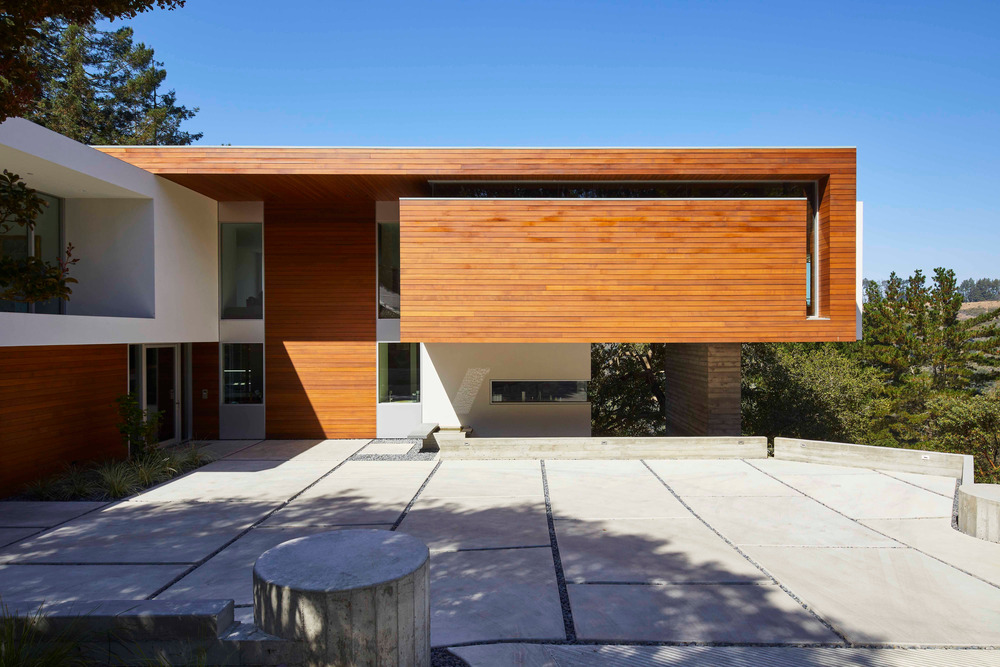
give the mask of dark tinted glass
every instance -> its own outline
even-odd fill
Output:
[[[559,402],[587,402],[587,381],[491,381],[491,402],[496,403],[536,403]]]

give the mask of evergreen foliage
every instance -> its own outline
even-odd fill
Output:
[[[78,24],[50,19],[41,27],[37,53],[42,80],[41,92],[27,118],[81,143],[101,145],[188,145],[203,135],[180,130],[181,123],[193,117],[198,110],[177,104],[175,90],[161,91],[166,75],[163,63],[155,60],[153,49],[133,40],[133,30],[127,26],[111,31],[98,30],[93,24]]]
[[[653,344],[616,343],[612,344],[594,344],[591,348],[591,360],[592,372],[588,390],[592,413],[592,433],[597,436],[661,436],[665,434],[666,414],[664,344]]]
[[[862,340],[854,343],[788,344],[748,344],[743,346],[742,377],[744,434],[751,435],[798,437],[898,447],[930,448],[975,455],[978,481],[1000,481],[1000,401],[996,389],[1000,371],[1000,307],[963,320],[958,317],[964,299],[951,270],[937,268],[930,285],[920,270],[905,280],[893,274],[882,284],[866,280]]]
[[[1000,300],[1000,279],[993,279],[983,278],[976,280],[970,278],[962,282],[959,286],[959,291],[962,295],[965,302],[991,301]]]
[[[5,0],[0,5],[0,122],[9,117],[26,115],[41,94],[43,69],[38,56],[39,43],[44,40],[43,29],[47,20],[56,20],[87,26],[100,19],[134,18],[137,14],[155,8],[171,9],[185,5],[183,0]]]

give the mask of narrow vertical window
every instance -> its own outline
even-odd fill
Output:
[[[816,293],[817,286],[816,275],[816,256],[817,228],[818,224],[813,196],[807,196],[806,217],[806,312],[809,317],[818,316]]]
[[[221,228],[221,243],[220,272],[222,319],[263,319],[263,275],[262,225],[258,223],[222,223]]]
[[[379,305],[378,318],[383,319],[400,319],[400,224],[396,223],[379,223],[377,240],[378,246],[378,283]]]
[[[378,352],[379,362],[379,402],[420,402],[420,347],[418,343],[380,343]]]

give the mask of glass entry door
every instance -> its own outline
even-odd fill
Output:
[[[179,345],[153,346],[146,345],[144,359],[143,406],[149,414],[162,412],[159,430],[159,440],[161,444],[173,444],[179,440],[180,430],[180,363]]]

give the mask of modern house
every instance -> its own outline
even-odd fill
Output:
[[[856,199],[855,148],[429,148],[87,147],[18,118],[0,124],[0,166],[19,175],[52,202],[32,234],[15,229],[0,239],[0,251],[56,257],[70,241],[79,260],[69,302],[0,306],[0,489],[7,489],[68,462],[121,452],[114,399],[132,390],[147,408],[164,412],[161,439],[402,437],[422,422],[469,428],[481,436],[590,436],[591,343],[667,342],[669,432],[680,435],[738,435],[740,430],[740,343],[756,341],[840,341],[857,339],[860,326],[860,211]]]

